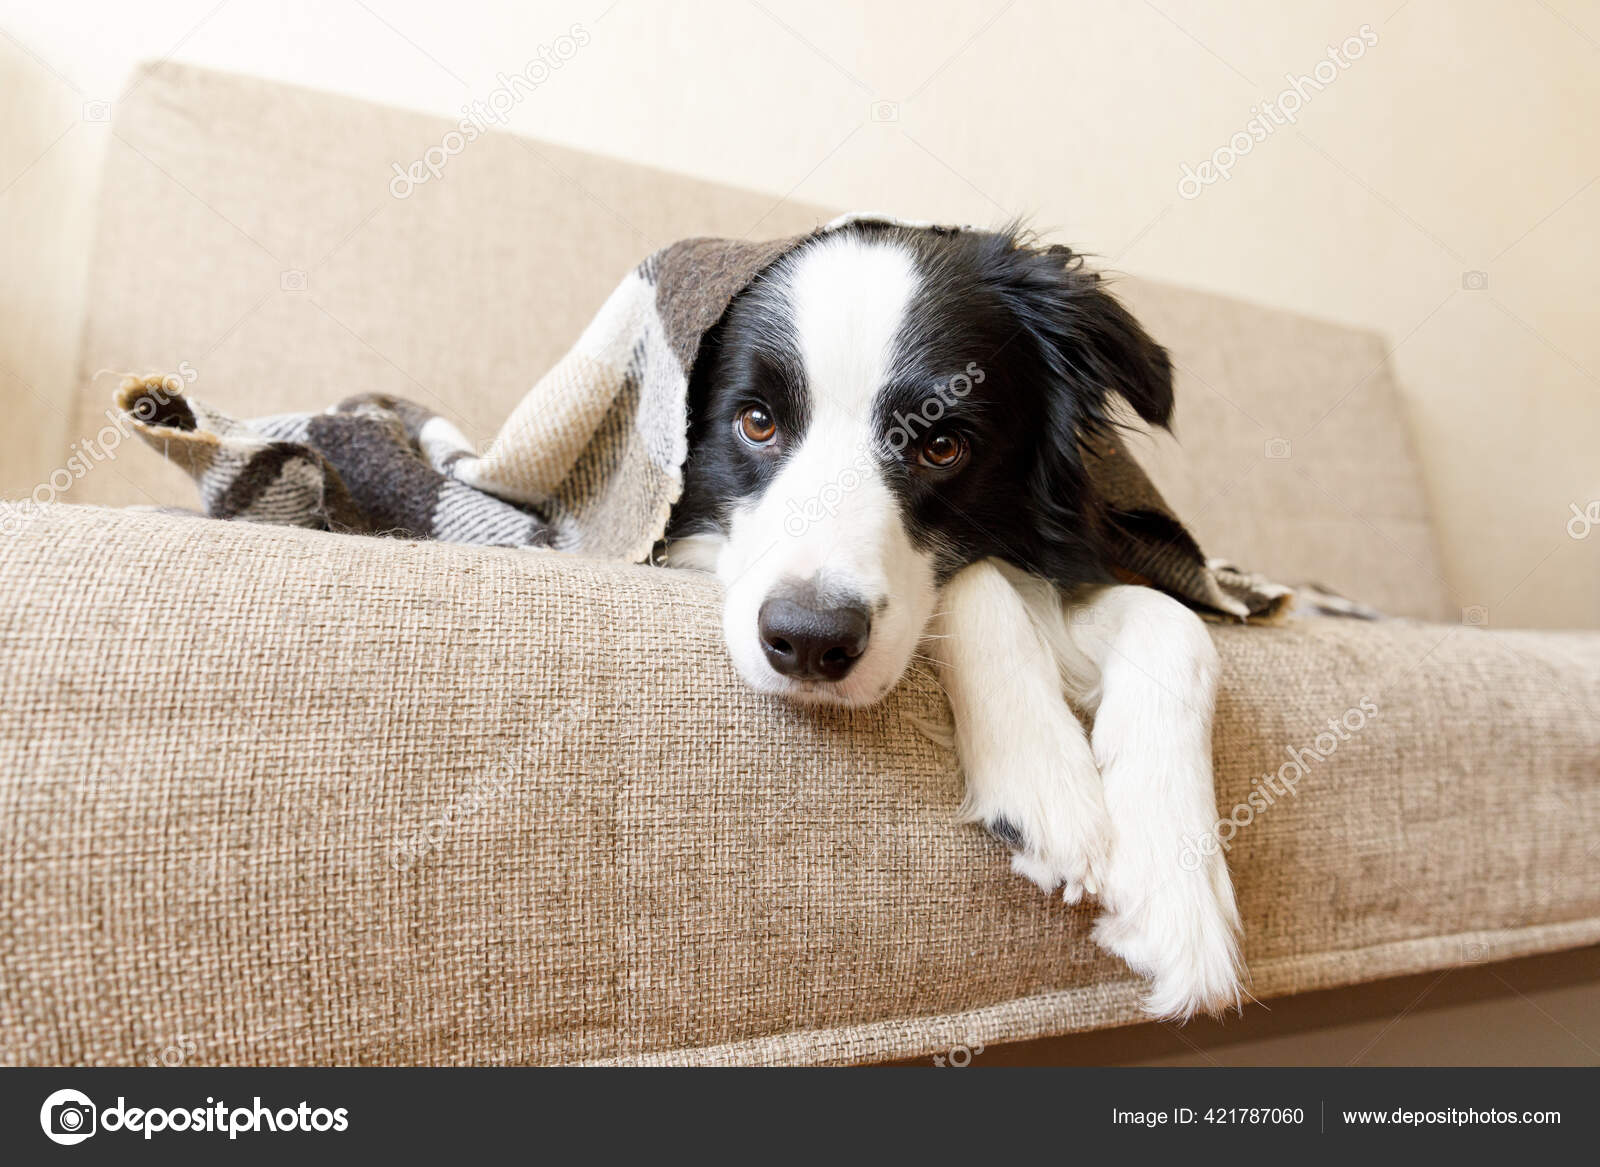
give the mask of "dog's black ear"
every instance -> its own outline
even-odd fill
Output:
[[[1084,461],[1083,441],[1086,424],[1081,402],[1070,392],[1052,390],[1045,399],[1036,440],[1036,453],[1024,481],[1029,515],[1027,556],[1020,565],[1064,588],[1106,581],[1104,510]]]
[[[1008,235],[1002,284],[1006,288],[1011,307],[1034,338],[1051,370],[1083,396],[1084,421],[1094,426],[1107,422],[1105,394],[1116,393],[1149,425],[1169,427],[1174,403],[1171,364],[1167,351],[1153,340],[1127,309],[1103,285],[1100,274],[1086,268],[1082,256],[1061,245],[1033,249],[1014,235]]]
[[[1149,425],[1168,427],[1173,407],[1171,364],[1166,352],[1103,285],[1098,274],[1086,268],[1082,257],[1064,246],[1038,247],[1013,228],[990,237],[986,267],[1042,364],[1045,379],[1037,453],[1027,484],[1033,523],[1032,569],[1063,586],[1108,580],[1105,551],[1106,517],[1084,461],[1084,444],[1116,425],[1110,397],[1117,394]]]

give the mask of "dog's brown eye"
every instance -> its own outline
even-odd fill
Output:
[[[962,460],[967,450],[967,444],[959,435],[943,432],[936,432],[926,437],[919,451],[919,460],[923,465],[937,469],[950,469]]]
[[[738,417],[739,430],[744,438],[753,445],[766,445],[774,439],[776,432],[776,424],[765,407],[757,405],[751,405],[742,410]]]

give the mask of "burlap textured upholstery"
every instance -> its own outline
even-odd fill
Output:
[[[199,1063],[846,1062],[1135,1021],[1138,982],[1088,941],[1089,910],[1066,908],[1010,874],[1002,846],[953,820],[960,778],[938,735],[943,700],[927,675],[914,675],[881,707],[852,713],[798,710],[746,692],[719,645],[715,583],[692,575],[530,552],[405,542],[60,505],[0,537],[0,1059],[36,1063],[138,1062],[181,1041]],[[195,393],[237,409],[310,408],[354,392],[429,393],[478,439],[573,337],[626,267],[662,241],[699,232],[768,235],[809,227],[815,213],[534,144],[481,140],[403,203],[384,192],[390,167],[440,140],[441,123],[281,87],[164,66],[122,108],[106,186],[76,432],[94,435],[117,372],[195,368]],[[1214,752],[1223,813],[1295,758],[1304,775],[1235,835],[1231,857],[1259,997],[1600,941],[1600,634],[1514,632],[1400,620],[1214,629],[1224,664]],[[1158,484],[1208,546],[1282,578],[1311,578],[1405,615],[1444,618],[1457,606],[1439,583],[1424,499],[1378,339],[1203,295],[1126,281],[1122,293],[1179,361],[1179,439],[1145,447]],[[183,477],[131,443],[60,496],[63,503],[191,502]]]
[[[544,554],[410,543],[92,509],[56,508],[4,557],[3,814],[10,840],[0,879],[7,943],[0,956],[4,1048],[12,1060],[123,1062],[187,1036],[204,1062],[536,1062],[603,1059],[836,1062],[1127,1022],[1136,1018],[1136,982],[1088,940],[1090,918],[1010,875],[1002,846],[952,820],[960,791],[953,756],[917,728],[942,708],[930,679],[917,675],[881,707],[859,713],[802,711],[747,693],[723,657],[713,584],[699,576]],[[1217,745],[1219,800],[1228,807],[1365,697],[1379,712],[1237,837],[1232,857],[1258,996],[1600,940],[1594,759],[1600,748],[1600,636],[1482,632],[1436,625],[1329,622],[1277,630],[1218,628],[1224,666]]]

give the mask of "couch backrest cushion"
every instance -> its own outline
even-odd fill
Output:
[[[529,385],[562,354],[628,268],[673,239],[702,234],[766,237],[806,230],[828,215],[815,208],[497,133],[465,143],[446,121],[264,81],[162,63],[118,107],[104,180],[74,433],[91,437],[101,429],[119,371],[193,371],[192,394],[247,415],[321,407],[357,391],[390,392],[436,406],[474,440],[486,440]],[[1178,445],[1152,447],[1154,475],[1212,552],[1288,579],[1312,578],[1404,614],[1434,615],[1443,609],[1425,503],[1380,344],[1372,336],[1184,290],[1128,281],[1121,290],[1180,362]],[[62,501],[193,505],[194,490],[181,473],[131,442],[62,496]],[[419,183],[400,175],[431,161],[440,172]],[[1269,441],[1289,438],[1289,458],[1277,459]]]
[[[1421,473],[1384,344],[1378,335],[1187,289],[1129,279],[1116,288],[1154,336],[1168,346],[1176,366],[1177,403],[1173,434],[1136,440],[1134,448],[1177,513],[1186,520],[1206,551],[1291,583],[1314,582],[1396,614],[1435,619],[1460,618],[1444,580]]]

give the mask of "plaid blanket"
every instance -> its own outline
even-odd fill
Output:
[[[526,394],[481,456],[449,421],[410,401],[379,395],[354,396],[322,412],[239,420],[182,393],[178,382],[130,377],[117,390],[116,401],[133,430],[195,478],[205,512],[213,517],[476,544],[551,549],[642,563],[652,558],[680,493],[687,450],[688,382],[700,343],[736,294],[769,265],[809,236],[762,242],[704,238],[679,241],[650,256],[622,280],[570,351]],[[1096,440],[1086,452],[1092,481],[1110,507],[1109,567],[1121,578],[1156,586],[1199,609],[1242,619],[1280,617],[1290,605],[1292,590],[1208,558],[1115,436]]]

